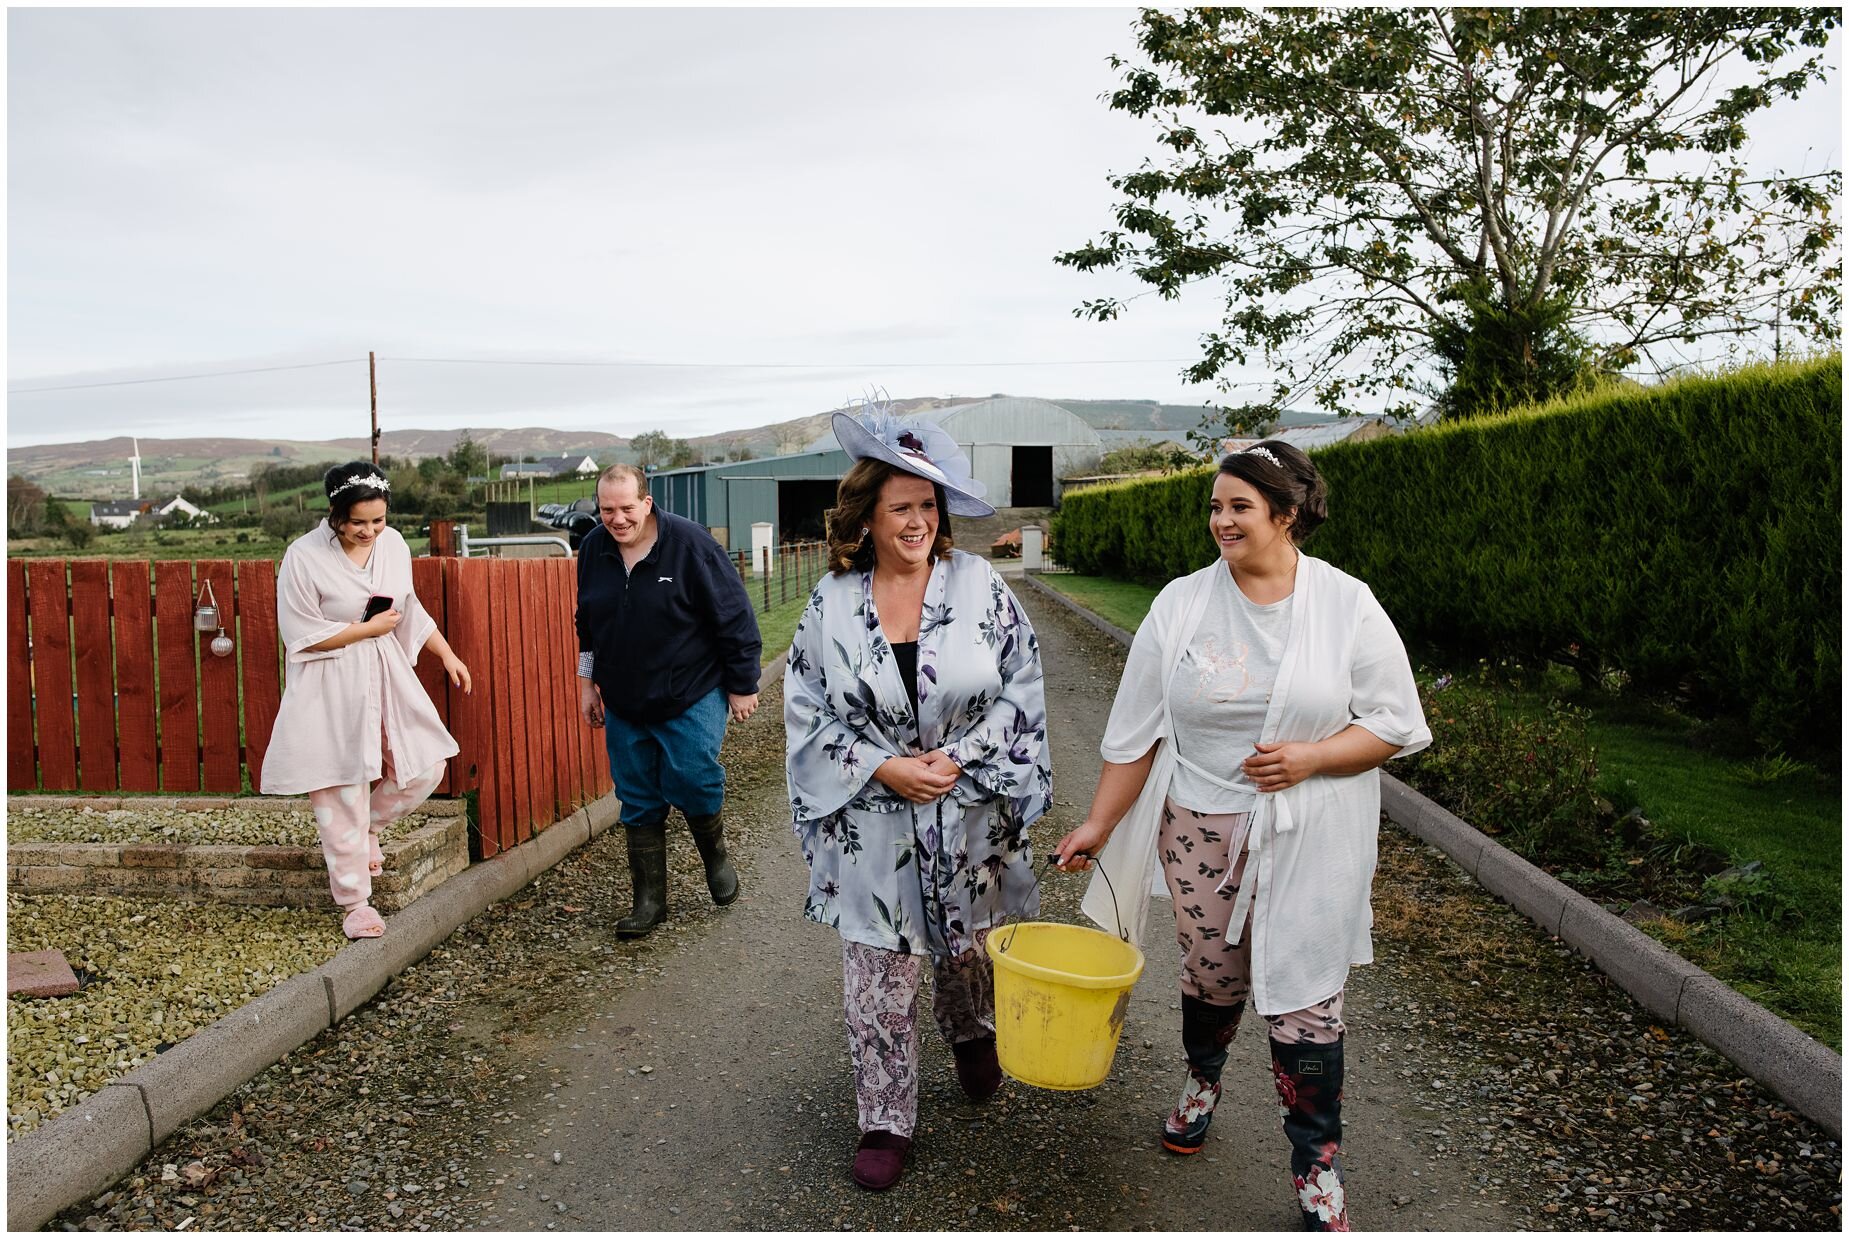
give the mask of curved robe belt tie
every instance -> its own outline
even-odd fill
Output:
[[[1238,945],[1242,939],[1247,916],[1252,906],[1259,874],[1256,859],[1263,847],[1267,828],[1280,834],[1295,830],[1295,822],[1288,801],[1279,793],[1258,793],[1247,831],[1235,833],[1229,847],[1226,873],[1214,893],[1223,892],[1230,881],[1242,846],[1253,863],[1247,865],[1238,887],[1226,941],[1231,945]]]

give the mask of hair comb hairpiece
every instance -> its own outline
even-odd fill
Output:
[[[343,483],[335,488],[329,495],[330,499],[347,489],[357,486],[363,486],[378,490],[389,492],[390,484],[388,480],[375,472],[367,475],[354,474],[347,477]]]

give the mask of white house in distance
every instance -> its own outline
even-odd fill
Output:
[[[182,495],[177,494],[165,502],[146,499],[125,499],[92,504],[89,522],[94,526],[106,526],[119,529],[128,528],[143,515],[156,519],[177,513],[193,518],[203,517],[207,522],[215,522],[217,518],[185,500]]]
[[[525,477],[548,478],[566,474],[575,474],[580,477],[598,473],[600,468],[591,456],[558,455],[539,458],[535,461],[504,465],[500,473],[502,480]]]
[[[130,527],[138,517],[152,509],[154,501],[137,499],[124,499],[91,504],[89,519],[91,526],[104,526],[120,529]]]
[[[152,509],[152,515],[157,518],[181,514],[194,519],[202,517],[209,523],[215,522],[217,518],[185,500],[183,495],[176,494],[173,498],[163,503],[156,503]]]

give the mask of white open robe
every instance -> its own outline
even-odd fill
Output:
[[[388,526],[376,540],[368,569],[359,567],[344,553],[325,521],[289,545],[278,573],[278,626],[286,650],[287,682],[260,776],[264,794],[302,794],[318,789],[367,783],[382,777],[382,737],[390,741],[396,781],[401,787],[459,751],[413,669],[416,656],[437,626],[413,594],[410,552],[401,535]],[[364,639],[335,650],[315,651],[308,649],[360,621],[369,596],[390,596],[403,617],[389,637]]]
[[[1242,926],[1247,904],[1252,907],[1252,1005],[1259,1014],[1285,1014],[1326,1000],[1344,987],[1349,966],[1372,962],[1370,890],[1377,854],[1380,774],[1375,770],[1352,776],[1317,775],[1279,793],[1257,795],[1245,846],[1250,851],[1233,918],[1234,932]],[[1316,558],[1302,556],[1297,570],[1290,628],[1261,737],[1262,742],[1320,741],[1358,723],[1406,756],[1431,743],[1408,660],[1397,632],[1365,583]],[[1149,895],[1166,891],[1157,853],[1161,811],[1176,767],[1167,693],[1173,674],[1211,599],[1214,574],[1229,571],[1219,562],[1165,586],[1136,634],[1101,744],[1101,756],[1112,763],[1131,763],[1159,745],[1143,791],[1102,850],[1101,863],[1116,892],[1094,874],[1082,906],[1087,916],[1114,933],[1126,928],[1133,941],[1141,938]]]

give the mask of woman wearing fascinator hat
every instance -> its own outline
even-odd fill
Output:
[[[330,469],[323,480],[330,508],[326,519],[288,546],[277,579],[277,615],[287,657],[287,682],[260,775],[263,794],[307,795],[317,824],[334,900],[343,910],[343,932],[353,939],[382,936],[386,926],[370,902],[371,880],[383,871],[379,832],[423,803],[441,779],[444,761],[459,752],[413,669],[426,644],[438,656],[451,683],[472,692],[472,680],[412,591],[410,552],[402,536],[386,524],[390,483],[371,462],[356,461]]]
[[[898,419],[882,404],[834,415],[834,434],[855,463],[841,480],[830,520],[830,571],[815,588],[794,635],[785,674],[786,770],[795,831],[811,875],[803,915],[841,933],[847,1030],[861,1133],[852,1175],[865,1188],[882,1191],[899,1180],[915,1129],[920,1060],[915,1005],[927,957],[933,973],[935,1023],[952,1050],[959,1084],[973,1101],[987,1100],[1003,1083],[995,1049],[992,971],[982,945],[991,926],[1038,912],[1026,831],[1047,809],[1052,784],[1038,640],[1016,600],[983,559],[952,549],[950,517],[992,515],[958,445],[936,424]]]
[[[1343,993],[1350,965],[1371,962],[1369,896],[1379,828],[1379,766],[1431,743],[1407,657],[1391,621],[1364,583],[1297,548],[1326,516],[1326,485],[1305,453],[1272,439],[1222,459],[1205,515],[1219,554],[1209,566],[1167,585],[1135,635],[1101,746],[1104,767],[1086,820],[1056,845],[1062,870],[1086,869],[1100,850],[1106,875],[1115,874],[1122,909],[1094,879],[1082,908],[1095,921],[1139,938],[1151,888],[1172,896],[1181,953],[1181,1039],[1187,1070],[1176,1106],[1161,1123],[1159,1143],[1175,1155],[1200,1152],[1219,1097],[1228,1048],[1248,1001],[1265,1022],[1302,1226],[1309,1230],[1349,1230],[1340,1157],[1344,1071]]]

